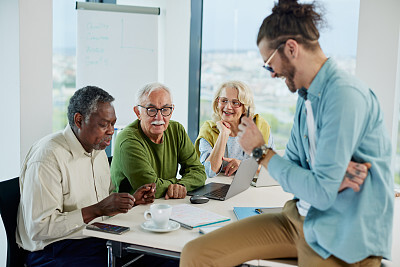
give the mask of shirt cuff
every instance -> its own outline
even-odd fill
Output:
[[[281,162],[282,160],[286,162],[286,160],[281,157],[277,154],[276,154],[274,155],[273,155],[268,163],[267,167],[268,171],[274,179],[279,176],[279,174],[283,167],[283,163],[285,162]]]
[[[206,161],[205,163],[204,161],[204,165],[207,177],[210,178],[214,177],[220,173],[222,169],[222,164],[221,166],[218,172],[219,173],[214,173],[216,172],[212,171],[211,167],[211,163],[210,161]]]
[[[77,230],[81,227],[85,225],[85,223],[84,223],[81,209],[79,209],[67,213],[66,218],[67,222],[68,220],[68,224],[71,228],[71,230],[69,231],[73,232]]]

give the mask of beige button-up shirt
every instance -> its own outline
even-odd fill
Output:
[[[99,202],[108,196],[113,189],[111,181],[108,160],[104,151],[95,151],[87,153],[68,124],[65,130],[45,137],[33,145],[28,154],[22,167],[20,178],[21,199],[17,218],[18,222],[16,235],[17,243],[26,250],[33,251],[41,250],[47,245],[60,240],[84,238],[82,231],[84,224],[81,209]],[[103,219],[97,217],[97,221]]]

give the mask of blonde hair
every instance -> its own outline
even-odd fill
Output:
[[[250,106],[250,117],[254,117],[254,111],[255,107],[253,98],[253,94],[250,88],[246,83],[240,81],[232,80],[234,81],[229,81],[225,82],[219,86],[218,90],[215,92],[212,105],[213,111],[212,119],[216,122],[217,121],[221,120],[218,107],[218,99],[223,89],[229,88],[233,88],[237,90],[238,92],[238,99],[242,104],[244,108],[244,113],[246,114]]]

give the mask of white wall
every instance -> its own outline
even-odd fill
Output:
[[[43,0],[39,1],[25,0],[20,0],[19,5],[20,37],[19,48],[20,46],[20,132],[21,136],[20,141],[20,147],[21,164],[33,142],[52,132],[52,62],[52,0]]]
[[[0,106],[0,111],[3,118],[3,129],[0,133],[0,142],[1,146],[0,161],[0,181],[18,176],[20,157],[20,148],[19,141],[20,137],[19,130],[19,118],[20,114],[19,109],[19,52],[18,39],[19,41],[18,1],[12,0],[0,0],[0,34],[1,38],[0,45],[0,78],[1,84],[0,88],[2,96],[7,96]],[[5,266],[6,252],[7,245],[6,240],[6,236],[1,216],[0,218],[0,267]]]
[[[23,0],[18,1],[12,0],[0,0],[0,33],[3,40],[0,44],[0,62],[1,86],[2,94],[7,96],[6,101],[2,102],[1,108],[4,124],[0,139],[2,153],[0,155],[0,180],[11,178],[19,175],[20,165],[33,142],[52,132],[52,0],[35,1]]]
[[[119,0],[116,4],[125,5],[143,6],[154,7],[160,7],[161,10],[159,18],[159,67],[158,71],[159,75],[159,81],[168,86],[172,91],[175,108],[172,119],[178,121],[187,129],[188,121],[188,98],[189,92],[188,88],[189,80],[189,58],[190,36],[190,0]]]
[[[19,176],[20,165],[33,142],[48,134],[52,131],[52,0],[37,1],[25,0],[0,0],[0,34],[1,38],[0,47],[0,68],[1,94],[7,98],[0,106],[3,122],[3,128],[0,134],[1,151],[0,156],[0,181]],[[6,240],[3,225],[1,221],[0,232],[0,266],[5,266],[6,256]]]
[[[400,82],[399,69],[400,65],[399,42],[400,18],[399,14],[400,8],[400,0],[387,0],[383,1],[369,0],[362,0],[360,3],[359,24],[356,75],[368,84],[378,97],[385,116],[385,121],[392,138],[393,148],[393,154],[396,150],[397,132],[398,125],[399,99]]]
[[[0,180],[4,180],[18,176],[20,159],[20,134],[19,130],[20,126],[19,120],[20,116],[20,104],[19,99],[20,95],[19,86],[20,85],[19,76],[19,8],[18,1],[12,0],[0,0],[0,35],[2,40],[0,43],[0,67],[1,95],[7,96],[6,100],[0,106],[0,111],[3,117],[3,129],[0,133],[1,150],[0,157]]]

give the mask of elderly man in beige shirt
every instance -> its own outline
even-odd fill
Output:
[[[104,216],[111,216],[121,213],[125,213],[136,205],[154,202],[155,184],[147,184],[141,187],[132,195],[125,193],[116,193],[110,194],[113,190],[107,157],[104,150],[110,143],[114,130],[116,119],[114,108],[112,104],[114,98],[102,89],[91,85],[76,91],[70,100],[68,110],[69,125],[62,131],[45,137],[33,145],[28,154],[23,165],[20,178],[21,198],[18,214],[18,221],[16,237],[19,245],[30,252],[25,263],[29,266],[105,266],[107,262],[107,252],[104,240],[93,238],[87,238],[82,234],[82,230],[88,222],[103,220]]]

